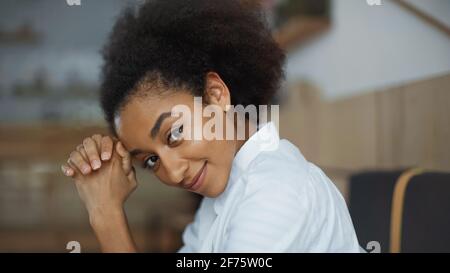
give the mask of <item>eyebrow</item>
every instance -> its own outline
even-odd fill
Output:
[[[158,133],[160,129],[162,122],[167,118],[171,116],[171,112],[165,112],[161,114],[156,121],[155,124],[151,130],[151,136],[153,140]]]
[[[151,138],[154,139],[159,132],[161,126],[163,122],[166,118],[171,117],[171,112],[165,112],[161,114],[160,115],[156,121],[154,126],[153,127],[150,132]],[[135,149],[130,152],[131,157],[132,156],[136,156],[138,154],[143,153],[143,151],[139,149]]]

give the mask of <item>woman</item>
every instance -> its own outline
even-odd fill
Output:
[[[105,62],[102,75],[101,104],[114,137],[96,135],[87,138],[71,153],[68,162],[61,167],[65,174],[74,178],[80,196],[87,208],[91,224],[104,252],[136,252],[123,209],[124,202],[137,185],[132,159],[137,161],[167,185],[186,189],[204,196],[194,220],[183,233],[183,246],[179,252],[359,252],[359,246],[345,202],[333,184],[317,166],[306,161],[298,149],[288,141],[279,139],[275,123],[247,117],[231,110],[230,106],[267,105],[276,92],[283,77],[284,54],[274,41],[260,13],[236,0],[161,0],[145,2],[136,12],[128,8],[118,20],[103,52]],[[174,109],[180,105],[194,113],[197,106],[214,106],[217,138],[192,139],[192,130],[186,130],[189,124],[196,130],[212,119],[211,115],[201,115],[200,120],[188,115],[174,115]],[[231,135],[221,139],[229,128],[236,129]],[[246,133],[240,138],[236,133],[243,127]]]

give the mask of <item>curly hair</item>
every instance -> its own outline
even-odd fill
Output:
[[[114,132],[114,116],[132,95],[138,84],[144,80],[151,81],[167,89],[176,88],[187,88],[195,96],[202,96],[204,92],[205,77],[208,72],[217,72],[230,90],[232,105],[268,104],[277,91],[284,76],[283,68],[285,55],[274,40],[261,10],[237,0],[154,0],[145,2],[136,9],[126,8],[119,17],[102,52],[104,61],[101,77],[100,100],[106,120]]]

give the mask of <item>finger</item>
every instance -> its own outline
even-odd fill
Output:
[[[130,155],[128,151],[124,148],[123,144],[119,141],[116,145],[116,150],[122,159],[122,166],[124,171],[127,176],[130,174],[132,168],[132,164]]]
[[[138,183],[137,182],[135,169],[132,165],[131,170],[131,172],[129,173],[127,177],[128,177],[128,180],[132,182],[132,186],[135,187],[137,187]]]
[[[73,173],[72,178],[76,179],[81,176],[83,175],[78,169],[70,160],[70,157],[66,165],[73,170],[74,174]]]
[[[128,152],[120,141],[119,140],[116,144],[116,150],[121,157],[125,157],[130,155],[129,154]]]
[[[108,160],[111,158],[113,147],[113,140],[108,136],[104,136],[101,140],[101,159],[104,161]]]
[[[69,177],[71,177],[75,174],[73,169],[72,168],[68,166],[68,163],[66,164],[61,165],[61,169],[64,174],[65,175]]]
[[[99,157],[99,153],[97,148],[97,144],[94,139],[90,138],[86,138],[83,142],[84,150],[86,151],[88,159],[93,170],[98,170],[101,166],[101,162]]]
[[[91,137],[95,142],[98,150],[100,150],[102,138],[102,135],[98,134],[95,134]]]
[[[82,155],[77,151],[73,151],[70,155],[69,159],[69,163],[73,166],[83,174],[87,174],[91,172],[91,168],[89,164],[84,159]]]
[[[85,162],[89,162],[89,159],[85,150],[83,144],[81,144],[77,146],[76,149],[82,156]]]

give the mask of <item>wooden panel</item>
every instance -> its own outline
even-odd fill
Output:
[[[300,84],[292,86],[288,95],[285,99],[285,103],[280,110],[280,133],[281,137],[286,138],[299,147],[303,155],[309,160],[313,162],[317,162],[319,158],[319,141],[318,137],[319,133],[320,111],[321,103],[320,93],[312,86],[305,83],[300,83]]]
[[[319,91],[314,87],[304,83],[293,86],[289,89],[289,98],[286,105],[281,106],[280,125],[280,135],[290,140],[299,147],[307,159],[323,167],[348,171],[364,169],[390,169],[414,166],[420,166],[434,170],[450,171],[450,74],[425,80],[409,83],[402,86],[328,102],[321,99]]]
[[[377,112],[379,117],[377,127],[378,132],[377,143],[378,150],[377,153],[377,166],[381,168],[393,168],[401,165],[401,152],[404,146],[403,140],[405,136],[404,129],[405,116],[404,93],[404,88],[396,88],[388,92],[380,92],[377,95]]]
[[[390,168],[414,166],[420,166],[436,170],[450,170],[450,145],[448,141],[450,137],[450,76],[443,76],[406,85],[402,87],[377,93],[379,114],[380,118],[378,129],[378,162],[377,167]]]
[[[442,78],[442,82],[436,82],[437,89],[435,92],[435,132],[432,133],[435,134],[435,143],[434,147],[435,151],[434,155],[435,161],[432,167],[433,167],[439,170],[445,170],[450,172],[450,74],[449,76]]]
[[[320,140],[319,163],[324,166],[328,166],[336,168],[353,169],[368,168],[376,165],[376,119],[375,94],[370,94],[323,104],[321,109],[320,132],[318,136]]]
[[[404,130],[402,133],[398,128],[395,132],[399,134],[403,134],[401,148],[396,151],[400,156],[400,164],[412,166],[420,166],[429,167],[433,165],[434,151],[434,139],[435,131],[434,114],[435,110],[434,99],[434,90],[430,89],[427,82],[422,82],[406,87],[404,91]]]

